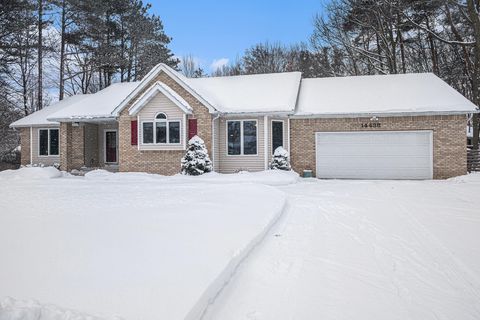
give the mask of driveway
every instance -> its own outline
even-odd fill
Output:
[[[213,319],[339,319],[477,319],[480,314],[480,211],[478,207],[480,192],[480,174],[445,181],[355,181],[311,180],[280,188],[288,194],[290,208],[267,238],[240,267],[236,274],[211,307],[206,318]]]

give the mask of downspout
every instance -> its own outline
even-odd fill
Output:
[[[268,117],[266,114],[264,117],[264,169],[267,170],[268,168]]]
[[[287,121],[287,149],[289,157],[290,159],[290,142],[291,138],[290,133],[290,116],[288,116]]]
[[[212,119],[212,157],[213,171],[216,171],[215,164],[215,121],[220,118],[221,114],[220,113],[216,113],[218,114]]]

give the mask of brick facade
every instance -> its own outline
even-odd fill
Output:
[[[31,160],[31,146],[30,144],[31,134],[30,132],[31,128],[22,128],[20,129],[21,153],[21,165],[26,165],[30,164]]]
[[[130,104],[121,112],[118,120],[119,130],[119,171],[137,171],[167,175],[172,175],[180,172],[180,161],[185,153],[185,150],[167,151],[162,151],[148,150],[140,151],[136,145],[131,145],[131,121],[137,119],[128,115],[128,108],[133,104],[135,100],[156,82],[161,81],[170,87],[189,103],[193,110],[193,114],[188,117],[197,119],[197,133],[204,141],[210,153],[212,149],[212,117],[207,108],[198,100],[175,81],[162,71],[162,72],[147,85],[144,90],[131,100]],[[187,126],[187,122],[183,125]]]
[[[85,125],[74,126],[70,123],[60,123],[60,169],[68,171],[75,169],[79,169],[85,165],[84,147],[85,137]]]
[[[370,118],[330,118],[291,119],[290,125],[291,149],[291,164],[293,169],[300,173],[307,169],[313,170],[315,176],[316,163],[315,144],[315,132],[365,131],[369,130],[374,131],[428,130],[433,130],[433,173],[434,179],[443,179],[466,174],[466,115],[452,115],[450,116],[421,116],[399,117],[386,117],[378,118],[382,128],[362,128],[360,124],[370,122]]]

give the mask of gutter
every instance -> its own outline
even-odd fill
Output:
[[[354,113],[342,113],[320,114],[294,114],[289,117],[295,119],[322,118],[351,118],[370,117],[374,116],[381,117],[393,117],[416,116],[430,116],[453,115],[463,115],[473,113],[480,113],[480,110],[470,110],[466,111],[436,111],[414,112],[376,112]]]
[[[87,116],[83,117],[79,117],[59,118],[47,118],[48,121],[63,122],[98,122],[113,121],[117,120],[117,117],[113,116],[96,116],[88,117],[90,116]]]

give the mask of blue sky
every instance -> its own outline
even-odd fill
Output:
[[[244,50],[259,42],[280,42],[284,44],[290,44],[308,40],[312,32],[314,15],[321,12],[327,0],[245,0],[241,1],[197,0],[150,0],[152,7],[152,12],[160,16],[164,24],[166,33],[174,39],[169,46],[178,57],[191,53],[205,70],[210,73],[213,63],[221,64],[227,60],[232,61],[243,54]]]

